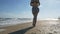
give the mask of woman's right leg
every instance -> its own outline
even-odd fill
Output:
[[[34,15],[33,20],[33,26],[37,25],[36,24],[37,18],[38,17]]]

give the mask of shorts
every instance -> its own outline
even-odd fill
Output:
[[[37,15],[39,11],[39,8],[37,7],[33,7],[32,10],[33,15]]]

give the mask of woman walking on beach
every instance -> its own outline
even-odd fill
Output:
[[[33,18],[33,24],[31,25],[35,26],[36,25],[37,17],[37,16],[39,12],[39,8],[38,7],[40,4],[39,0],[31,0],[30,6],[31,4],[32,8],[32,13],[34,17]]]

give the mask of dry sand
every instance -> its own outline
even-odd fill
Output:
[[[0,28],[4,30],[5,31],[0,31],[0,34],[60,34],[60,30],[59,32],[60,28],[60,24],[59,23],[55,23],[55,22],[59,22],[57,21],[50,21],[52,20],[48,21],[44,20],[46,21],[37,21],[36,27],[32,27],[32,22],[28,23],[20,24],[16,25],[3,28]],[[52,23],[51,24],[51,22],[52,22]],[[53,23],[53,22],[54,22],[54,23]]]

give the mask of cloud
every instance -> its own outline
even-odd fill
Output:
[[[60,3],[60,0],[42,0],[40,1],[41,3],[42,4],[50,6],[55,5],[59,3]]]
[[[60,4],[60,1],[57,1],[55,2]]]
[[[39,8],[43,7],[44,6],[40,5]]]

